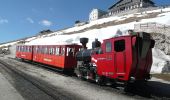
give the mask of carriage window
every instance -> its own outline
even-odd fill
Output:
[[[36,50],[37,53],[40,53],[40,49],[41,51],[40,47],[37,47]]]
[[[37,53],[40,53],[41,48],[39,47],[37,47]]]
[[[20,46],[20,52],[22,52],[22,46]]]
[[[54,48],[50,48],[49,50],[49,54],[52,55],[54,54]]]
[[[39,52],[40,54],[44,54],[44,47],[40,46],[39,48],[40,48]]]
[[[44,54],[48,54],[48,48],[46,46],[44,49]]]
[[[56,55],[59,55],[60,54],[59,50],[61,49],[58,47],[56,47]]]
[[[26,48],[28,47],[24,46],[24,52],[28,52],[26,50],[28,49]]]
[[[31,47],[29,47],[28,50],[28,52],[31,52]]]
[[[21,50],[23,53],[24,49],[24,48],[23,45]]]
[[[30,52],[32,52],[32,47],[30,47]]]
[[[61,55],[64,55],[65,53],[65,48],[61,48]]]
[[[29,52],[29,47],[26,47],[26,52]]]
[[[106,45],[106,52],[111,52],[112,51],[112,47],[111,44],[112,46],[111,42],[107,42]]]
[[[125,40],[117,40],[119,41],[115,41],[114,44],[114,48],[116,52],[121,52],[125,50]]]
[[[49,48],[49,50],[48,54],[52,55],[52,50],[51,49],[53,48]]]
[[[17,51],[19,51],[19,46],[17,46]]]
[[[52,53],[54,56],[55,52],[55,49],[53,47],[52,49]]]
[[[67,51],[67,56],[73,56],[74,54],[74,48],[69,48],[68,46]]]
[[[22,46],[22,52],[24,52],[24,46]]]
[[[35,52],[38,53],[38,47],[35,47]]]
[[[29,52],[29,47],[26,47],[26,52]]]

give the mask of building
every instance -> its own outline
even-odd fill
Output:
[[[153,1],[149,0],[119,0],[119,1],[110,7],[109,8],[109,13],[110,15],[124,11],[129,10],[136,9],[137,8],[141,8],[154,7],[155,5],[154,6],[155,3]]]
[[[75,27],[82,26],[86,24],[88,24],[88,22],[82,22],[78,20],[76,21],[75,22],[75,26],[74,24]]]
[[[105,11],[103,11],[99,9],[94,9],[90,12],[89,17],[89,21],[93,21],[99,19],[104,15],[108,13]]]

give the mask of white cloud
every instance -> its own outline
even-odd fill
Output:
[[[34,20],[33,19],[28,17],[29,18],[26,18],[27,21],[33,24],[34,22]]]
[[[48,20],[43,20],[40,22],[38,23],[41,24],[41,25],[49,27],[50,26],[54,24],[50,21]]]
[[[6,19],[1,19],[0,17],[0,24],[4,24],[10,22]]]

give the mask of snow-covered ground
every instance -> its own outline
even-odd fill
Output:
[[[82,26],[78,26],[70,28],[63,30],[57,31],[51,34],[40,36],[42,37],[36,37],[30,38],[25,41],[27,41],[26,45],[42,45],[63,44],[68,44],[75,43],[79,44],[79,40],[81,37],[85,37],[89,38],[89,43],[87,44],[88,48],[92,48],[91,47],[92,40],[93,42],[95,38],[99,38],[97,39],[102,42],[103,39],[105,39],[117,36],[126,35],[127,35],[127,33],[126,31],[130,29],[134,29],[134,25],[136,24],[143,23],[154,22],[167,25],[170,25],[170,8],[166,8],[164,9],[160,9],[152,11],[149,11],[142,13],[131,14],[122,16],[114,16],[97,20],[96,21],[88,22],[90,23]],[[85,29],[95,25],[106,23],[112,21],[116,21],[116,22],[124,20],[131,17],[140,17],[145,16],[150,13],[154,13],[152,12],[163,12],[157,16],[158,17],[148,19],[144,19],[137,22],[136,21],[124,24],[117,25],[113,26],[104,27],[99,29],[94,29],[79,33],[68,35],[63,33],[66,33],[73,32]],[[153,52],[153,61],[152,72],[155,73],[160,73],[162,72],[162,68],[165,66],[166,62],[166,61],[170,61],[170,57],[166,55],[161,51],[156,49],[154,49]],[[53,34],[54,36],[51,35]]]

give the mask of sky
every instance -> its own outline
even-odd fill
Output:
[[[107,11],[108,8],[113,4],[119,0],[0,0],[0,43],[8,42],[26,37],[34,36],[35,35],[40,32],[40,31],[49,29],[53,31],[54,31],[66,28],[71,27],[73,26],[75,21],[77,20],[84,21],[88,21],[89,14],[92,9],[94,8],[98,8]],[[170,0],[153,0],[156,4],[157,5],[170,5]]]

